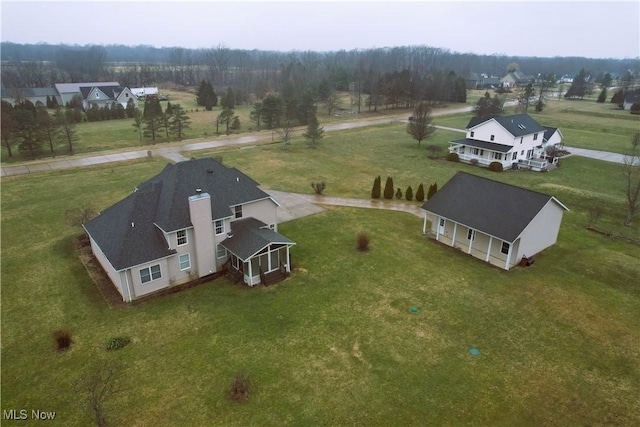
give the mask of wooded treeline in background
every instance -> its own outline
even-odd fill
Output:
[[[559,77],[565,75],[573,76],[582,68],[598,81],[606,73],[622,75],[629,71],[636,76],[640,71],[639,58],[619,59],[596,59],[576,57],[520,57],[501,55],[482,55],[454,52],[444,49],[425,46],[411,46],[328,52],[296,51],[286,52],[232,49],[222,45],[206,49],[190,49],[178,47],[166,47],[110,45],[73,45],[23,44],[1,42],[2,80],[5,87],[45,87],[64,82],[99,81],[116,81],[128,87],[142,87],[166,82],[178,85],[196,86],[203,80],[211,81],[217,87],[233,86],[240,103],[248,93],[263,94],[270,91],[280,91],[284,82],[298,82],[306,87],[328,86],[336,90],[354,90],[353,85],[369,86],[386,74],[405,72],[424,78],[453,73],[463,79],[471,73],[483,73],[500,77],[504,75],[510,64],[517,63],[521,71],[530,76],[552,72]]]

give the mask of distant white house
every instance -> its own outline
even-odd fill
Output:
[[[488,166],[495,161],[502,164],[503,169],[514,168],[525,168],[537,171],[552,169],[557,162],[557,158],[549,158],[547,152],[549,147],[559,148],[562,143],[562,135],[559,129],[541,126],[527,114],[518,114],[518,115],[481,118],[473,118],[466,127],[466,138],[450,142],[449,152],[457,154],[460,161],[484,166]]]
[[[83,100],[83,108],[88,109],[95,105],[100,108],[101,108],[107,105],[119,104],[126,108],[129,101],[131,100],[137,108],[138,104],[138,99],[129,88],[122,86],[80,86],[80,90]]]
[[[70,102],[74,96],[82,96],[81,92],[80,87],[85,87],[120,86],[118,82],[80,82],[78,83],[59,83],[54,85],[56,89],[60,96],[59,104],[63,106]]]

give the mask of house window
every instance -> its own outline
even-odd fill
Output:
[[[531,149],[527,151],[527,159],[529,159],[533,157],[533,151],[535,150]]]
[[[227,255],[227,250],[222,245],[218,244],[216,248],[216,255],[218,259],[223,258]]]
[[[177,243],[179,247],[188,243],[187,238],[187,231],[185,230],[181,230],[177,232]]]
[[[481,149],[479,155],[482,156],[484,155],[484,151],[485,150]]]
[[[521,137],[520,142],[521,145],[523,142],[523,137]]]
[[[534,134],[533,141],[534,139],[534,141],[538,139],[538,134],[536,134],[538,133]]]
[[[467,239],[473,241],[475,240],[475,230],[471,229],[469,229],[468,232]]]
[[[215,234],[218,235],[222,234],[225,232],[224,221],[222,220],[217,220],[214,222],[215,230]]]
[[[501,251],[501,253],[506,254],[508,254],[509,253],[510,245],[508,242],[502,242]]]
[[[470,137],[473,138],[474,136],[474,131],[471,131],[470,133]]]
[[[521,156],[525,155],[524,154],[524,150],[523,150],[520,152]]]
[[[243,214],[242,209],[242,205],[236,205],[234,209],[235,218],[237,219],[242,218]]]
[[[190,268],[190,255],[188,254],[184,254],[179,256],[179,266],[181,271],[186,270]]]
[[[498,160],[502,160],[502,153],[494,153],[494,159]]]
[[[476,155],[478,155],[479,151],[479,149],[477,148],[471,148],[471,154]]]
[[[140,280],[142,284],[161,278],[161,273],[160,264],[155,265],[141,269],[139,272],[140,276]]]
[[[494,141],[495,139],[495,135],[491,135],[490,137],[490,141]]]

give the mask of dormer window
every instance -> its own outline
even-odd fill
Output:
[[[242,218],[243,214],[242,209],[242,205],[238,205],[234,207],[234,212],[236,220],[237,219]]]
[[[495,135],[491,135],[490,137],[490,141],[494,141],[495,139]]]

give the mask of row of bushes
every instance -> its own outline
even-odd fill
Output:
[[[491,162],[487,168],[491,171],[497,172],[501,172],[503,171],[503,167],[502,163],[498,162]],[[450,153],[446,156],[448,161],[457,162],[461,162],[457,153]],[[473,165],[477,165],[477,159],[474,163],[473,159],[470,163]]]
[[[390,200],[394,198],[394,194],[396,199],[402,199],[403,195],[402,190],[399,188],[395,189],[392,178],[388,177],[385,184],[384,190],[382,193],[381,182],[381,177],[377,176],[374,180],[371,196],[374,199],[380,199],[381,195],[386,199]],[[422,203],[425,199],[424,186],[421,182],[415,194],[415,200]],[[426,196],[427,201],[437,192],[437,183],[431,184]],[[412,187],[408,186],[403,196],[409,201],[414,200],[414,195]]]

